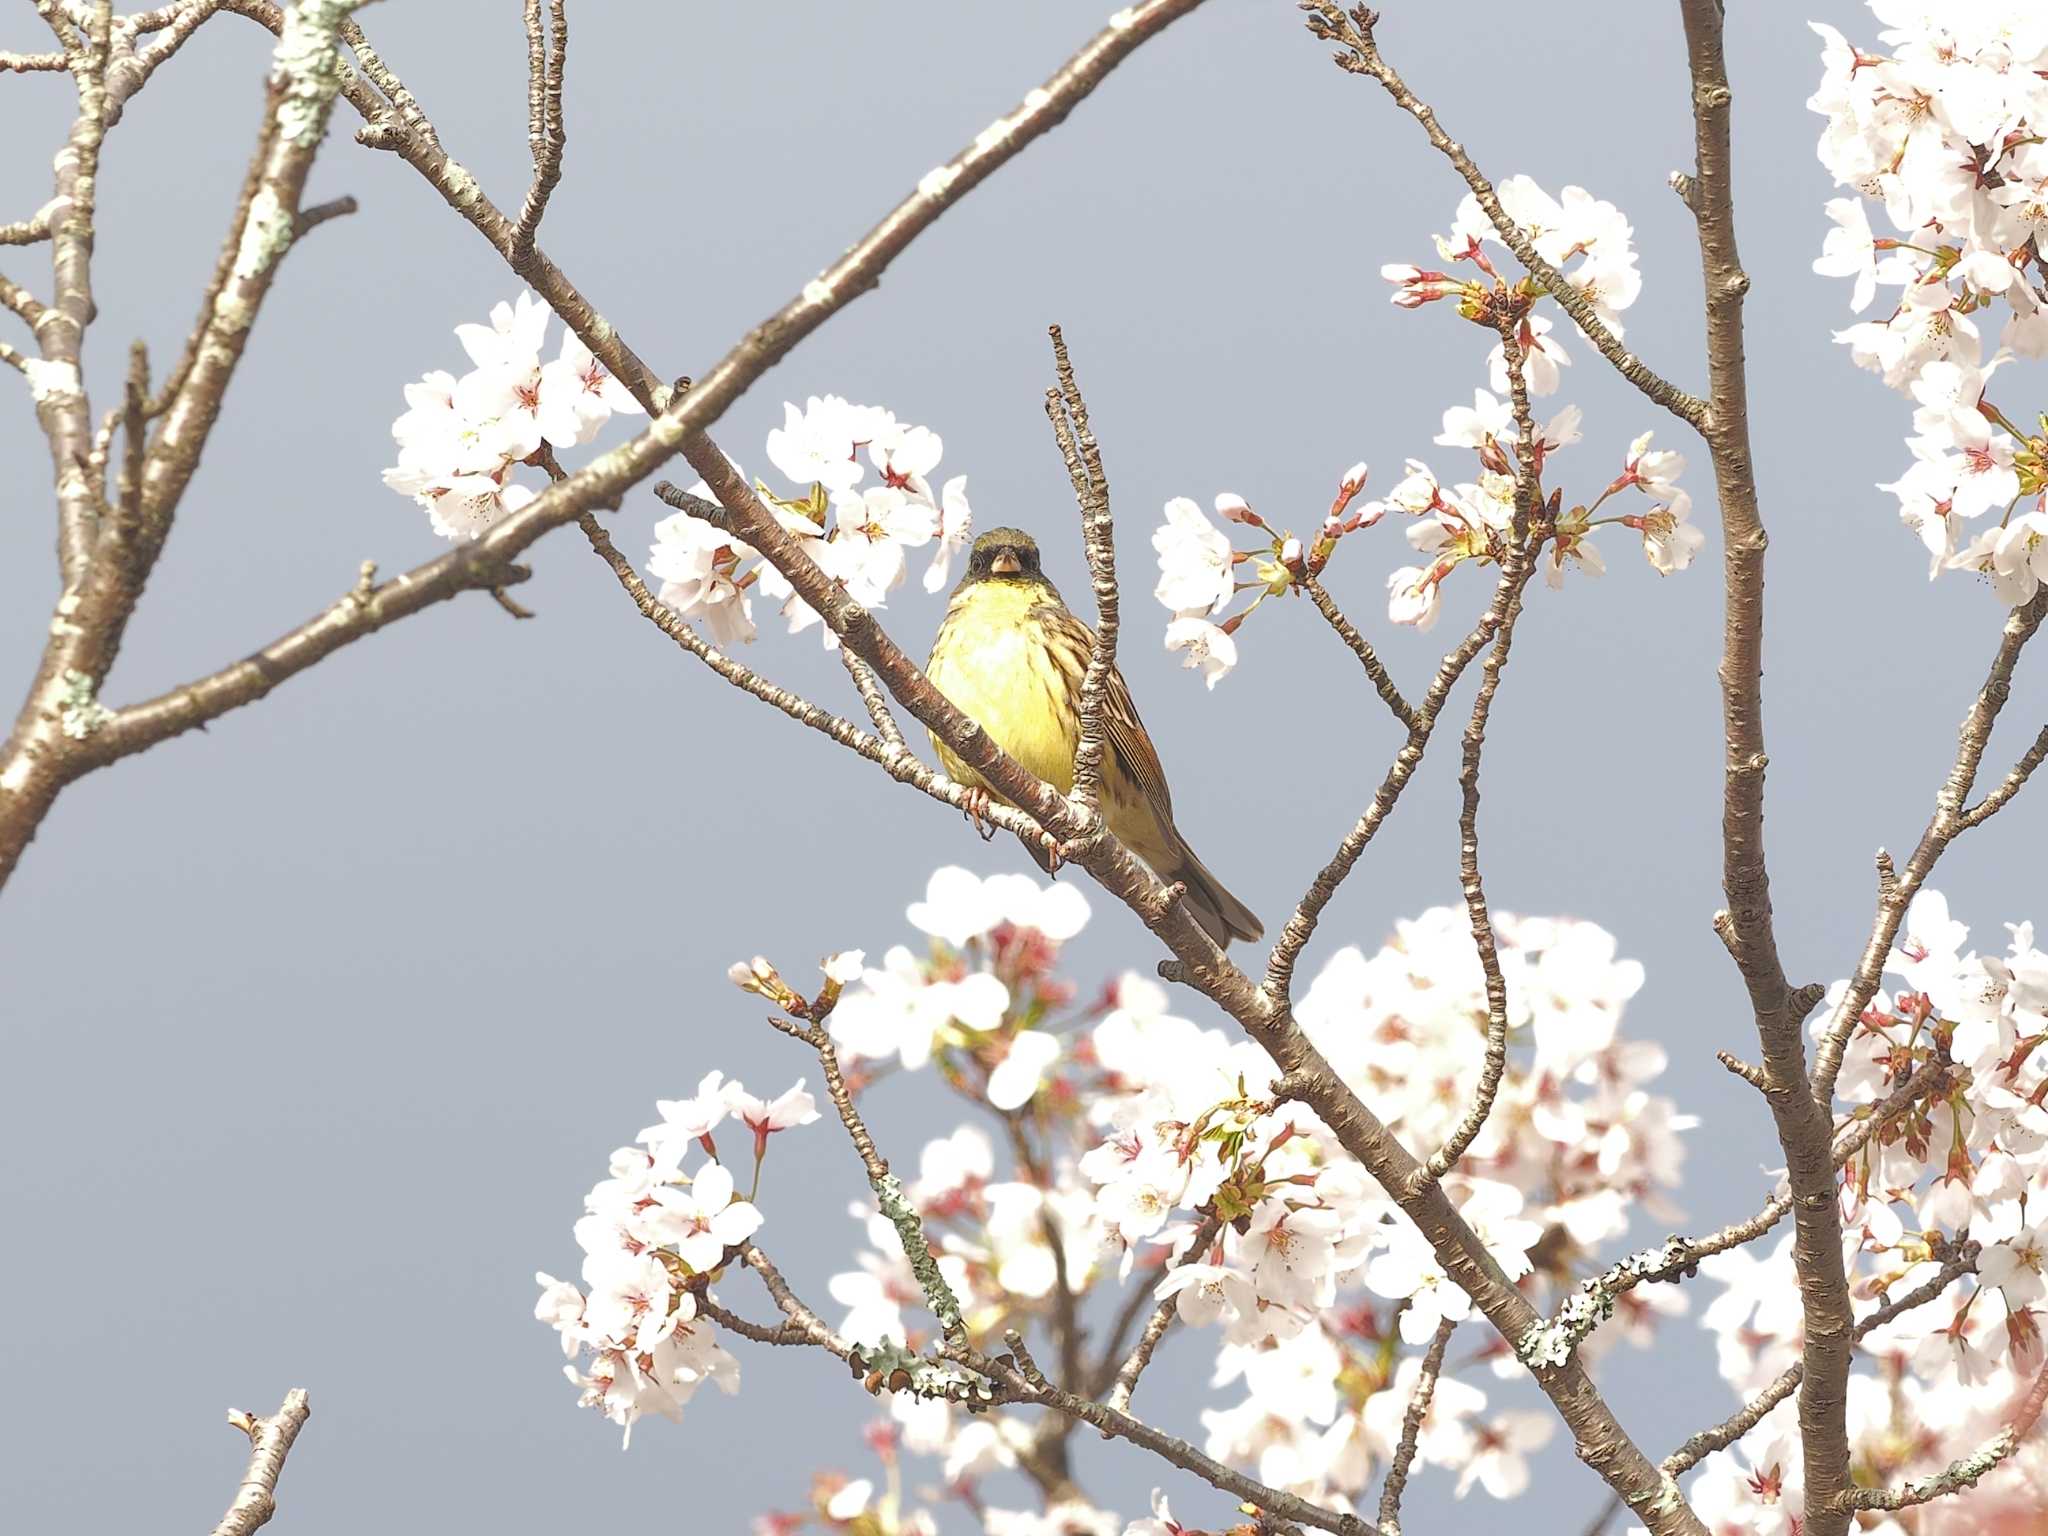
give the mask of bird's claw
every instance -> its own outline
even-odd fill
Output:
[[[1050,832],[1040,830],[1039,839],[1044,852],[1044,867],[1047,874],[1056,874],[1066,860],[1066,846],[1060,839]]]
[[[984,842],[990,841],[995,836],[996,828],[990,816],[992,801],[989,791],[979,788],[969,788],[965,793],[961,806],[963,813]]]

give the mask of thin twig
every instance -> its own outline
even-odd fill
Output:
[[[1513,596],[1514,581],[1504,572],[1486,612],[1458,645],[1444,657],[1422,703],[1415,708],[1408,737],[1399,750],[1368,807],[1309,886],[1284,927],[1268,959],[1264,990],[1274,999],[1289,997],[1293,973],[1300,954],[1316,930],[1322,913],[1394,807],[1418,767],[1448,695],[1467,667],[1495,634]]]
[[[1403,1418],[1400,1435],[1391,1458],[1379,1506],[1378,1529],[1380,1536],[1401,1536],[1400,1507],[1422,1426],[1429,1414],[1450,1337],[1458,1324],[1454,1318],[1442,1319],[1421,1360],[1421,1369]]]
[[[552,50],[543,28],[540,0],[525,0],[524,15],[529,57],[529,142],[534,168],[533,179],[513,228],[510,258],[515,269],[531,260],[535,237],[550,197],[560,181],[566,138],[563,108],[563,90],[568,30],[563,0],[551,0]]]
[[[1139,1380],[1177,1315],[1178,1297],[1170,1295],[1158,1301],[1136,1343],[1115,1371],[1105,1400],[1112,1409],[1123,1412],[1128,1409]],[[1202,1218],[1181,1263],[1199,1262],[1221,1229],[1221,1218],[1213,1213]],[[1105,1366],[1113,1355],[1115,1344],[1122,1331],[1121,1327],[1112,1333],[1111,1349],[1105,1353]],[[1139,1297],[1151,1295],[1157,1287],[1140,1287]]]
[[[960,1303],[932,1254],[919,1213],[881,1155],[851,1095],[829,1032],[821,1025],[770,1018],[775,1028],[809,1045],[817,1055],[829,1097],[863,1165],[881,1210],[896,1230],[902,1250],[949,1345],[964,1347],[968,1338]]]
[[[1708,1455],[1735,1443],[1797,1389],[1804,1375],[1803,1364],[1796,1362],[1728,1419],[1692,1436],[1662,1462],[1662,1469],[1673,1477],[1683,1475]],[[1975,1272],[1980,1247],[1972,1240],[1959,1246],[1944,1262],[1933,1277],[1873,1311],[1854,1326],[1853,1339],[1858,1341],[1898,1316],[1936,1299],[1962,1274]]]
[[[1335,632],[1360,661],[1376,691],[1403,727],[1412,730],[1415,723],[1414,713],[1371,645],[1343,613],[1335,600],[1315,575],[1302,577],[1300,585]]]
[[[1951,842],[1968,826],[1978,825],[2012,799],[2047,749],[2048,732],[2030,749],[2012,775],[1972,811],[1964,811],[1994,727],[2010,695],[2013,675],[2021,654],[2048,616],[2048,587],[2009,613],[1986,677],[1959,728],[1957,753],[1939,791],[1930,821],[1903,870],[1897,869],[1887,855],[1879,855],[1879,899],[1870,935],[1855,972],[1824,1029],[1815,1060],[1811,1090],[1819,1104],[1830,1104],[1848,1041],[1876,991],[1907,910]]]
[[[903,752],[908,750],[904,736],[884,693],[871,668],[842,646],[838,653],[884,745],[892,751]]]
[[[886,741],[819,707],[735,661],[704,640],[681,614],[657,600],[594,516],[586,513],[578,523],[595,552],[603,559],[644,617],[665,635],[731,685],[771,705],[804,726],[817,731],[880,766],[893,777],[955,809],[964,811],[972,803],[969,791],[922,764],[909,751],[891,751]],[[1008,806],[992,805],[981,812],[983,819],[1035,844],[1043,837],[1037,823],[1025,813]]]
[[[1482,752],[1491,705],[1508,659],[1524,593],[1536,566],[1533,555],[1523,554],[1517,582],[1487,658],[1464,735],[1461,772],[1460,877],[1471,931],[1481,964],[1487,1001],[1487,1033],[1480,1080],[1471,1105],[1448,1139],[1426,1164],[1429,1177],[1441,1178],[1458,1164],[1482,1131],[1490,1115],[1506,1068],[1509,999],[1480,869],[1477,825]]]
[[[2004,807],[2048,757],[2048,726],[2044,726],[2038,736],[2001,783],[1975,805],[1962,812],[1958,819],[1958,832],[1974,828]]]

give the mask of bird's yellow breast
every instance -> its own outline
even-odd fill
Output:
[[[1042,619],[1032,611],[1046,601],[1044,594],[1023,583],[982,581],[958,593],[941,628],[927,671],[930,680],[954,705],[975,720],[1010,757],[1063,793],[1071,791],[1078,733],[1077,684],[1063,673]],[[934,748],[949,776],[964,784],[986,788],[980,776],[934,739]]]

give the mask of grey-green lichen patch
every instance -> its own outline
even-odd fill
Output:
[[[452,205],[461,210],[466,210],[475,204],[482,190],[474,177],[461,165],[451,158],[445,162],[441,174],[445,195]]]
[[[900,1181],[892,1174],[870,1182],[882,1212],[896,1229],[902,1248],[930,1308],[948,1339],[960,1340],[965,1338],[965,1326],[960,1304],[930,1252],[919,1214],[908,1198]]]
[[[1612,1315],[1619,1295],[1642,1281],[1684,1267],[1691,1254],[1691,1245],[1675,1235],[1658,1247],[1637,1252],[1600,1275],[1583,1280],[1578,1290],[1561,1301],[1554,1316],[1528,1331],[1516,1345],[1517,1356],[1528,1366],[1562,1367],[1569,1360],[1576,1346]]]
[[[854,1350],[850,1362],[855,1374],[865,1377],[871,1392],[905,1392],[917,1396],[965,1404],[972,1412],[993,1402],[995,1394],[990,1384],[959,1367],[926,1358],[894,1342],[886,1341]]]
[[[76,669],[69,669],[63,674],[64,692],[60,723],[65,737],[82,740],[88,737],[114,716],[96,700],[96,684],[89,675]]]
[[[338,29],[359,0],[301,0],[286,15],[273,58],[274,75],[283,89],[277,119],[281,140],[300,149],[311,149],[323,135],[333,100],[341,85],[343,71],[339,60]]]
[[[233,269],[235,278],[246,280],[266,273],[292,244],[295,220],[292,210],[285,207],[272,188],[267,185],[260,188],[251,201]]]

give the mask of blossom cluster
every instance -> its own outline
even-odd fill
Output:
[[[2028,0],[1906,6],[1874,1],[1884,52],[1867,52],[1821,22],[1823,80],[1808,105],[1827,120],[1819,141],[1819,157],[1838,184],[1854,193],[1826,204],[1831,222],[1815,271],[1853,279],[1852,310],[1864,313],[1882,290],[1898,290],[1885,317],[1861,321],[1836,334],[1857,362],[1915,401],[1910,463],[1897,480],[1878,487],[1898,498],[1901,518],[1929,550],[1931,577],[1956,570],[1982,574],[2000,602],[2029,601],[2048,574],[2048,431],[2033,410],[2003,409],[1989,397],[1993,384],[2008,404],[2023,388],[2011,364],[2048,355],[2048,274],[2041,237],[2048,213],[2048,19]],[[1867,208],[1878,203],[1893,234],[1873,234]],[[1994,354],[1985,359],[1986,330],[1998,330]]]
[[[1391,1454],[1421,1366],[1420,1345],[1471,1313],[1471,1298],[1445,1273],[1433,1249],[1308,1110],[1269,1100],[1273,1065],[1250,1043],[1172,1016],[1155,984],[1127,975],[1089,1044],[1099,1078],[1090,1117],[1104,1138],[1080,1160],[1129,1266],[1144,1251],[1171,1264],[1159,1286],[1188,1324],[1216,1329],[1217,1385],[1243,1383],[1239,1403],[1203,1413],[1207,1451],[1282,1489],[1348,1510]],[[1485,1127],[1444,1187],[1505,1272],[1537,1298],[1568,1286],[1574,1264],[1627,1231],[1633,1214],[1673,1217],[1662,1192],[1676,1182],[1687,1118],[1645,1086],[1666,1064],[1660,1047],[1620,1037],[1621,1011],[1643,981],[1640,965],[1616,957],[1613,937],[1587,922],[1496,918],[1509,1001],[1510,1066]],[[1411,1147],[1441,1146],[1466,1114],[1479,1088],[1487,1014],[1484,976],[1463,909],[1437,908],[1399,926],[1395,939],[1373,955],[1352,947],[1333,955],[1298,1002],[1297,1017],[1332,1066]],[[1552,1419],[1517,1408],[1488,1412],[1489,1392],[1470,1376],[1510,1379],[1522,1373],[1511,1354],[1481,1350],[1483,1366],[1446,1369],[1418,1443],[1418,1463],[1454,1471],[1457,1488],[1511,1498],[1528,1484],[1526,1453],[1548,1440]],[[1639,1342],[1676,1295],[1632,1297],[1619,1325],[1592,1341],[1591,1357],[1624,1336]]]
[[[1852,1473],[1861,1484],[1891,1486],[1935,1474],[1994,1440],[2044,1367],[2040,1325],[2048,1286],[2048,1210],[2040,1194],[2048,1174],[2048,1062],[2038,1048],[2048,1040],[2048,961],[2029,923],[2008,925],[2003,952],[1977,952],[1940,893],[1920,893],[1887,964],[1898,990],[1877,993],[1858,1019],[1844,1058],[1837,1092],[1862,1117],[1916,1078],[1925,1089],[1847,1165],[1840,1189],[1845,1261],[1860,1318],[1940,1277],[1947,1256],[1978,1244],[1975,1273],[1957,1277],[1932,1301],[1867,1329],[1849,1383],[1847,1407]],[[1799,1358],[1803,1320],[1789,1234],[1764,1253],[1741,1248],[1703,1261],[1702,1271],[1725,1288],[1701,1317],[1717,1337],[1721,1373],[1744,1399],[1753,1396]],[[1803,1497],[1796,1402],[1788,1399],[1730,1449],[1705,1462],[1689,1496],[1710,1529],[1789,1536],[1801,1527]],[[1928,1509],[1955,1523],[1915,1526],[1889,1517],[1862,1526],[1865,1533],[2034,1530],[2048,1501],[2048,1447],[2030,1436],[1961,1503]],[[1833,1010],[1816,1014],[1817,1033]]]
[[[921,1148],[904,1190],[975,1343],[999,1349],[1003,1331],[1051,1326],[1069,1293],[1171,1305],[1215,1359],[1214,1385],[1234,1398],[1202,1414],[1206,1451],[1278,1487],[1349,1509],[1392,1454],[1429,1338],[1472,1306],[1421,1237],[1308,1109],[1274,1100],[1272,1061],[1245,1039],[1177,1017],[1159,984],[1131,973],[1088,995],[1060,976],[1061,950],[1087,923],[1087,901],[1068,885],[945,867],[906,913],[923,944],[891,946],[877,965],[853,950],[830,960],[823,1016],[855,1094],[886,1073],[929,1070],[976,1115]],[[1637,1215],[1667,1223],[1688,1120],[1648,1087],[1666,1064],[1661,1049],[1620,1035],[1621,1014],[1644,978],[1603,930],[1582,921],[1496,918],[1509,1001],[1510,1064],[1489,1121],[1445,1187],[1506,1272],[1538,1300],[1568,1288],[1597,1248],[1623,1238]],[[1301,995],[1297,1016],[1332,1064],[1414,1146],[1442,1144],[1477,1092],[1488,1016],[1484,979],[1465,912],[1442,907],[1404,924],[1380,951],[1339,950]],[[714,1076],[618,1159],[580,1227],[590,1298],[549,1282],[542,1313],[610,1369],[577,1374],[588,1400],[608,1410],[666,1410],[666,1398],[646,1395],[669,1359],[637,1360],[638,1334],[587,1321],[595,1312],[692,1341],[691,1275],[715,1275],[719,1247],[747,1239],[760,1217],[734,1202],[688,1254],[656,1222],[685,1197],[665,1172],[712,1134],[731,1089]],[[1022,1510],[991,1490],[1030,1461],[1035,1422],[901,1393],[868,1437],[878,1476],[821,1475],[805,1512],[763,1517],[762,1532],[824,1528],[930,1533],[932,1502],[962,1501],[995,1536],[1174,1532],[1170,1510],[1129,1522],[1073,1499]],[[1523,1372],[1510,1352],[1477,1339],[1444,1375],[1418,1445],[1419,1466],[1448,1471],[1456,1488],[1511,1498],[1529,1482],[1528,1456],[1552,1436],[1552,1418],[1493,1398]],[[891,1221],[867,1201],[853,1208],[865,1245],[826,1285],[836,1332],[866,1350],[933,1343],[929,1302]],[[621,1305],[605,1265],[640,1260],[629,1244],[665,1249],[671,1310],[634,1292]],[[1648,1286],[1581,1353],[1590,1360],[1618,1340],[1642,1343],[1677,1292]],[[788,987],[765,959],[733,968],[745,991],[782,998]],[[902,1477],[905,1456],[929,1458],[934,1478],[921,1505]],[[716,1162],[693,1174],[723,1196]]]
[[[399,449],[398,464],[384,471],[385,485],[414,499],[428,514],[434,532],[449,539],[473,539],[535,498],[533,488],[514,477],[519,466],[537,462],[543,449],[560,451],[591,441],[614,413],[641,414],[641,408],[621,383],[611,377],[574,332],[565,328],[557,357],[542,363],[550,310],[529,292],[493,306],[489,325],[461,324],[455,331],[473,367],[460,378],[437,369],[403,390],[408,409],[391,427]]]
[[[1512,380],[1504,339],[1488,357],[1490,389],[1475,389],[1472,404],[1445,410],[1437,445],[1476,453],[1473,479],[1445,484],[1428,464],[1412,457],[1387,497],[1358,503],[1369,472],[1364,462],[1347,469],[1315,532],[1305,537],[1269,525],[1239,494],[1219,494],[1213,506],[1223,520],[1257,530],[1266,547],[1241,551],[1188,497],[1169,500],[1153,541],[1162,571],[1154,595],[1172,614],[1165,641],[1213,687],[1237,662],[1236,632],[1267,597],[1308,590],[1345,537],[1396,513],[1408,519],[1407,540],[1421,560],[1394,570],[1387,579],[1389,620],[1427,630],[1440,614],[1444,581],[1461,565],[1500,564],[1517,536],[1518,514],[1541,513],[1544,580],[1558,588],[1571,568],[1598,576],[1606,565],[1592,538],[1598,528],[1618,523],[1640,534],[1646,559],[1663,575],[1686,568],[1705,536],[1690,520],[1691,495],[1676,484],[1685,459],[1673,451],[1651,448],[1649,432],[1633,440],[1618,472],[1589,503],[1570,505],[1543,481],[1551,454],[1581,440],[1582,412],[1570,405],[1533,430],[1526,446],[1511,400]],[[1473,267],[1470,277],[1401,264],[1384,267],[1398,306],[1411,309],[1449,298],[1467,321],[1513,331],[1528,392],[1553,394],[1570,359],[1537,306],[1546,295],[1530,278],[1509,283],[1485,247],[1505,244],[1474,197],[1459,207],[1450,235],[1434,237],[1444,262]],[[1535,251],[1589,302],[1600,321],[1618,336],[1622,312],[1642,288],[1630,226],[1616,208],[1573,186],[1554,199],[1524,175],[1498,189],[1503,209],[1527,234]],[[1632,489],[1646,498],[1641,510],[1597,515],[1610,498]],[[1248,605],[1218,618],[1247,591]]]
[[[682,1407],[707,1380],[730,1395],[739,1389],[738,1365],[697,1312],[699,1291],[763,1225],[761,1210],[739,1193],[730,1167],[720,1159],[713,1133],[729,1119],[750,1133],[756,1182],[771,1134],[818,1119],[815,1103],[802,1082],[769,1101],[712,1071],[689,1099],[656,1102],[661,1121],[641,1132],[636,1145],[613,1152],[607,1177],[590,1190],[573,1233],[582,1252],[581,1286],[540,1272],[536,1317],[556,1328],[580,1402],[623,1427],[628,1444],[635,1421],[648,1412],[679,1420]],[[689,1171],[683,1165],[700,1149],[706,1157]]]
[[[969,539],[972,523],[964,475],[950,477],[935,492],[932,482],[942,455],[943,440],[928,427],[907,424],[883,407],[858,405],[830,394],[810,397],[802,410],[786,402],[784,425],[767,433],[767,459],[794,489],[786,496],[757,480],[753,488],[805,553],[862,605],[879,608],[906,577],[909,550],[934,546],[922,583],[928,593],[946,585],[953,560]],[[796,594],[785,576],[748,545],[704,518],[680,510],[657,523],[647,571],[659,582],[659,598],[687,618],[701,622],[720,645],[750,642],[757,634],[752,612],[754,592],[778,604],[791,634],[820,622],[818,612]],[[716,503],[716,492],[700,480],[689,493]],[[821,631],[828,650],[837,644],[829,626]],[[861,484],[871,469],[876,482]]]

